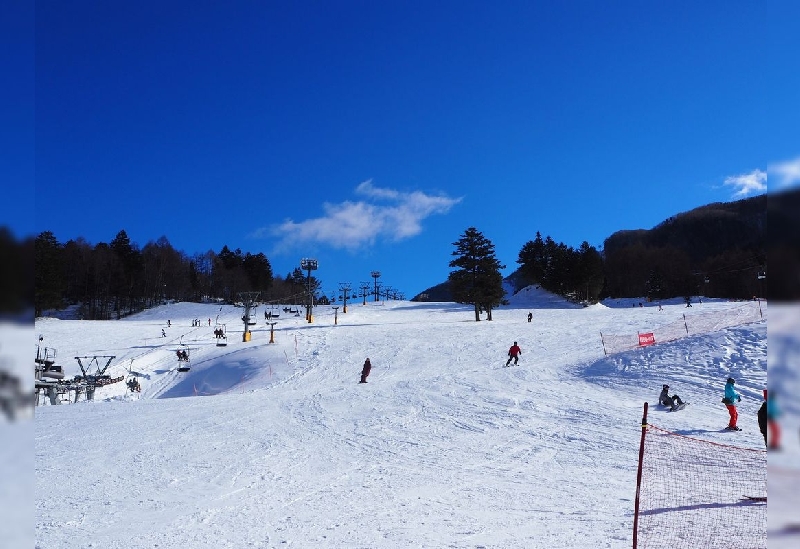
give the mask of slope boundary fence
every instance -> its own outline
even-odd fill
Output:
[[[681,318],[648,331],[628,334],[612,334],[600,332],[603,349],[606,356],[657,343],[673,341],[691,335],[710,333],[726,328],[748,324],[764,320],[764,314],[760,302],[748,302],[741,305],[728,309],[692,314],[683,314]]]
[[[647,403],[644,404],[634,516],[633,549],[643,549],[673,547],[693,547],[735,549],[765,548],[767,539],[767,454],[765,450],[732,446],[685,436],[647,423]]]

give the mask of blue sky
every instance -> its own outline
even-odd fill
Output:
[[[797,40],[790,3],[721,2],[211,2],[36,2],[34,39],[28,34],[35,20],[29,8],[14,4],[19,21],[2,40],[22,45],[17,80],[2,93],[20,102],[5,115],[25,128],[0,143],[8,151],[4,171],[22,182],[35,175],[35,199],[27,185],[19,185],[3,210],[4,220],[20,235],[52,230],[61,242],[81,236],[93,243],[110,241],[121,228],[140,246],[163,235],[187,254],[230,247],[268,255],[276,274],[286,275],[305,257],[317,258],[325,293],[346,282],[370,281],[370,270],[381,270],[383,283],[410,296],[446,279],[454,241],[472,225],[495,243],[498,258],[512,273],[520,248],[538,232],[577,248],[584,240],[597,247],[616,230],[653,227],[667,217],[698,206],[763,193],[768,170],[789,176],[797,167]],[[28,209],[7,206],[34,201],[34,217]]]

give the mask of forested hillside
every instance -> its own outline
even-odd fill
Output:
[[[734,202],[711,204],[671,217],[650,230],[618,231],[604,241],[605,295],[619,297],[646,296],[654,299],[702,294],[710,297],[747,298],[763,295],[763,278],[759,280],[759,273],[766,273],[767,194]]]

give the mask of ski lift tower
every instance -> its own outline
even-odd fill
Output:
[[[107,355],[97,355],[91,356],[75,357],[82,372],[82,381],[85,385],[86,401],[92,401],[96,387],[118,382],[123,380],[124,376],[113,379],[105,373],[111,362],[117,356]],[[91,374],[87,372],[94,364],[96,368],[95,374]],[[105,364],[102,366],[99,359],[105,359]],[[85,367],[82,360],[89,360]],[[76,402],[79,395],[76,393]]]
[[[37,345],[37,351],[35,361],[35,380],[36,402],[38,406],[40,392],[44,392],[50,400],[51,404],[61,404],[58,395],[59,385],[65,374],[62,367],[55,365],[56,349],[44,347]],[[43,342],[43,336],[39,335],[39,341]],[[2,379],[2,373],[0,373],[0,379]]]
[[[311,271],[318,269],[318,263],[316,259],[302,258],[300,264],[302,269],[307,271],[307,294],[306,317],[309,324],[313,322],[312,310],[313,308],[313,295],[311,285]]]
[[[375,302],[379,302],[379,285],[378,280],[381,276],[381,272],[379,271],[373,271],[372,270],[371,275],[374,280],[374,288]]]
[[[369,283],[365,282],[361,282],[360,285],[359,291],[359,295],[363,300],[362,305],[366,305],[367,296],[368,296],[370,292],[369,291],[370,286]]]
[[[260,294],[257,290],[252,292],[239,292],[238,296],[244,307],[244,312],[242,319],[244,323],[243,342],[249,342],[251,339],[251,334],[249,326],[251,325],[251,314],[255,314],[253,311],[256,305],[256,302]]]

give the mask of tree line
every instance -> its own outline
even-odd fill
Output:
[[[572,300],[593,303],[605,297],[643,297],[654,300],[692,295],[740,299],[769,295],[766,280],[766,195],[733,202],[704,206],[670,218],[650,230],[618,231],[605,240],[601,251],[584,241],[577,249],[538,233],[521,247],[516,261],[519,266],[511,277],[518,288],[533,284]],[[3,270],[6,291],[0,294],[0,304],[9,309],[32,293],[37,317],[45,310],[80,303],[80,314],[87,319],[119,318],[169,300],[235,302],[240,292],[259,291],[264,301],[304,303],[309,280],[299,267],[283,277],[274,275],[269,259],[262,253],[254,254],[225,246],[218,252],[210,251],[190,256],[174,248],[164,236],[139,248],[122,229],[111,242],[92,245],[80,237],[60,244],[53,233],[45,230],[33,240],[15,244],[9,234],[0,232],[0,251],[19,265],[29,267],[21,272]],[[505,268],[495,256],[494,244],[475,227],[469,227],[455,243],[447,282],[428,290],[432,299],[473,304],[477,320],[481,312],[491,313],[504,299],[501,269]],[[778,204],[795,204],[797,193],[789,194],[793,200],[773,201],[772,219],[782,230],[771,239],[782,244],[781,250],[792,249],[781,243],[796,241],[793,208],[777,209]],[[796,298],[796,274],[785,273],[773,296],[778,299]],[[320,291],[321,281],[311,276],[311,292],[318,303],[330,302]],[[790,257],[782,263],[796,265],[797,254],[774,253],[775,259]]]
[[[546,290],[576,302],[593,303],[605,297],[633,297],[653,300],[700,295],[733,299],[749,299],[755,296],[769,298],[766,272],[767,250],[766,236],[767,196],[763,195],[734,202],[707,205],[670,218],[651,230],[619,231],[606,238],[602,252],[584,242],[576,249],[537,232],[534,239],[523,244],[517,259],[519,267],[510,277],[518,289],[535,283]],[[456,302],[475,305],[475,319],[480,320],[480,312],[485,311],[491,321],[491,309],[503,301],[501,266],[495,255],[493,243],[474,227],[469,227],[454,244],[456,258],[448,265],[456,270],[450,273],[446,284],[433,287],[425,292],[439,300],[446,294]],[[776,206],[772,208],[773,222],[781,222],[781,235],[791,234],[791,230],[785,226],[792,203],[800,203],[795,192],[778,201],[787,206],[780,210]],[[797,292],[786,291],[788,276],[781,276],[771,295],[778,299],[794,298]],[[784,246],[777,252],[773,244],[772,256],[783,265],[792,261]],[[775,236],[774,241],[797,241],[791,238]]]
[[[578,301],[596,302],[603,289],[604,279],[604,265],[602,255],[585,240],[577,250],[563,243],[556,243],[552,237],[543,238],[538,230],[534,239],[525,243],[519,253],[517,262],[520,266],[518,270],[524,285],[535,283],[550,292]]]
[[[80,237],[61,244],[50,230],[40,233],[34,240],[35,273],[34,296],[35,315],[40,316],[46,309],[60,309],[71,304],[79,304],[81,317],[88,319],[103,319],[120,318],[170,300],[194,302],[220,300],[230,303],[237,301],[240,292],[259,291],[263,300],[300,303],[304,301],[309,284],[306,275],[298,268],[284,277],[274,276],[269,259],[262,253],[243,252],[238,248],[231,250],[226,244],[219,252],[209,251],[190,256],[174,248],[164,236],[141,247],[131,241],[122,229],[111,242],[92,245]],[[322,284],[313,275],[310,280],[312,294],[316,294]]]
[[[518,287],[537,284],[546,290],[574,300],[596,301],[603,287],[604,275],[604,266],[601,254],[585,241],[577,250],[562,243],[556,243],[549,235],[544,239],[538,231],[535,239],[526,243],[519,252],[517,262],[520,266],[514,275]],[[504,302],[503,277],[500,270],[505,268],[496,257],[494,244],[474,227],[469,227],[454,244],[455,248],[452,254],[455,258],[448,265],[455,269],[448,277],[448,290],[455,302],[474,305],[475,321],[479,321],[481,312],[485,312],[488,320],[492,320],[492,309]]]

